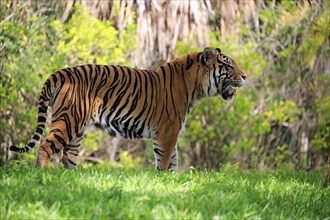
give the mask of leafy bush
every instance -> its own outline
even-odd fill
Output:
[[[59,37],[58,43],[56,49],[64,58],[65,56],[66,65],[76,65],[80,63],[114,64],[119,65],[132,65],[127,56],[127,50],[133,50],[136,43],[136,38],[134,34],[136,27],[135,23],[130,23],[123,32],[121,38],[119,35],[119,31],[108,21],[103,22],[97,19],[92,17],[84,7],[77,5],[71,19],[65,24],[63,24],[57,20],[54,20],[52,24],[55,28]]]
[[[54,47],[56,43],[54,36],[54,31],[50,24],[53,18],[52,16],[39,16],[33,13],[25,7],[19,5],[19,8],[12,18],[3,22],[0,31],[0,47],[3,48],[0,55],[3,66],[0,79],[0,100],[1,98],[0,113],[5,117],[0,117],[1,138],[6,143],[14,142],[16,144],[21,145],[26,143],[34,130],[36,125],[37,103],[41,87],[44,82],[52,72],[61,67],[62,60],[57,57],[57,53]],[[26,15],[24,21],[19,16],[21,11],[25,11]]]

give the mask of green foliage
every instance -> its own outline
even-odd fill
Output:
[[[83,140],[83,146],[85,146],[85,148],[91,151],[93,151],[97,150],[98,147],[101,142],[102,139],[105,135],[105,133],[100,130],[96,130],[98,131],[90,132],[86,133]]]
[[[278,101],[280,102],[275,102],[268,106],[269,110],[264,112],[264,116],[270,121],[276,121],[280,124],[288,123],[293,122],[297,120],[297,115],[299,115],[301,111],[301,109],[297,107],[296,103],[291,101]]]
[[[42,218],[61,219],[189,219],[243,219],[247,218],[260,219],[325,219],[330,215],[330,211],[326,205],[330,203],[330,191],[321,187],[323,172],[289,172],[245,173],[240,172],[234,167],[227,166],[225,172],[197,172],[193,170],[183,173],[159,172],[151,170],[119,169],[92,168],[84,169],[37,169],[21,164],[9,164],[0,169],[0,199],[1,203],[0,210],[1,219],[38,219]]]
[[[119,31],[108,21],[103,22],[97,19],[92,17],[84,7],[77,5],[74,14],[67,24],[63,24],[56,20],[53,21],[53,25],[56,29],[60,38],[56,49],[65,59],[68,62],[67,65],[76,65],[80,63],[116,64],[117,65],[131,65],[127,58],[126,53],[127,47],[131,50],[134,49],[136,43],[136,39],[134,34],[136,26],[134,23],[130,23],[123,32],[121,37],[119,37]]]
[[[55,58],[54,46],[53,30],[50,24],[52,17],[41,17],[27,11],[25,23],[19,19],[19,13],[17,12],[12,20],[4,21],[0,30],[0,47],[3,48],[0,53],[1,61],[3,64],[0,81],[0,97],[1,103],[0,108],[0,112],[5,113],[7,117],[1,117],[0,122],[1,132],[5,140],[11,139],[18,144],[22,144],[26,142],[34,130],[36,123],[37,108],[31,108],[31,106],[37,106],[37,99],[42,85],[45,80],[53,71],[61,66],[61,61]]]
[[[120,160],[118,163],[117,161],[110,163],[110,167],[125,168],[136,168],[141,167],[142,161],[143,160],[139,157],[138,157],[134,159],[133,158],[127,151],[124,151],[120,156]]]
[[[311,142],[311,144],[316,150],[321,151],[326,151],[329,144],[330,136],[330,123],[329,125],[330,119],[330,96],[325,96],[320,99],[315,100],[314,107],[317,111],[319,114],[318,124],[317,127],[317,131],[314,137]]]

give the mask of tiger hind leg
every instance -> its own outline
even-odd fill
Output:
[[[84,137],[84,130],[81,130],[76,136],[76,137],[72,139],[68,145],[63,148],[63,154],[62,161],[63,165],[67,168],[75,168],[77,164],[77,158],[78,156],[81,143]]]
[[[57,153],[69,144],[71,140],[68,134],[68,130],[66,127],[66,123],[63,121],[59,121],[56,123],[52,124],[50,133],[49,134],[44,143],[40,146],[38,150],[37,157],[36,166],[40,166],[42,168],[46,167],[48,164],[49,159],[53,156],[53,154]]]

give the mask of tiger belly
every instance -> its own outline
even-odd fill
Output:
[[[101,120],[101,122],[94,122],[94,125],[98,128],[104,131],[110,135],[115,137],[119,137],[131,139],[152,138],[152,133],[145,124],[144,122],[131,120],[127,119],[128,120],[124,120],[116,119],[118,120],[113,120],[109,121],[105,120]]]

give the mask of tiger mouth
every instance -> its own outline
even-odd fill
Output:
[[[227,86],[223,91],[221,95],[224,100],[229,100],[233,99],[236,94],[236,89],[235,89],[231,86]]]
[[[245,80],[233,80],[228,83],[228,84],[224,86],[224,88],[221,93],[221,97],[222,96],[224,100],[229,100],[233,99],[233,98],[236,94],[236,88],[243,86],[245,84]]]

